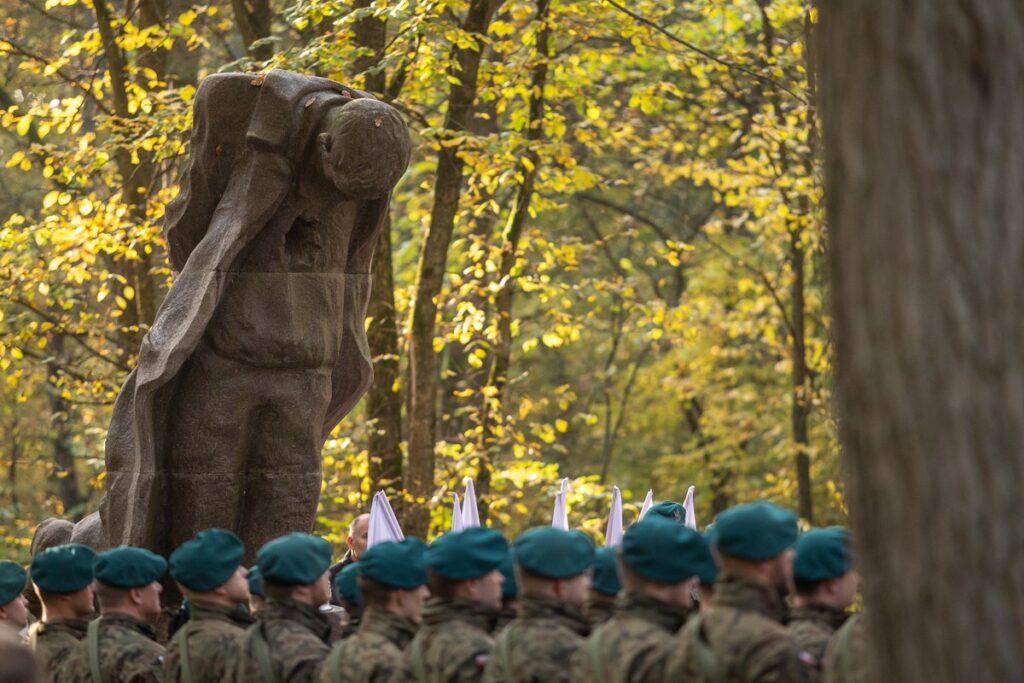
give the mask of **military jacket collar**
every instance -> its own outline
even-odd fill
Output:
[[[327,617],[320,612],[318,608],[298,601],[287,599],[281,600],[270,598],[260,616],[261,621],[265,624],[269,624],[279,621],[288,621],[297,623],[309,630],[326,643],[329,639],[331,631],[331,625]]]
[[[229,623],[244,629],[256,621],[253,617],[240,607],[232,608],[215,604],[196,601],[192,601],[192,607],[190,620],[201,621],[211,620]]]
[[[50,632],[66,632],[71,634],[80,639],[85,637],[85,636],[90,619],[75,619],[55,619],[44,622],[38,622],[36,628],[37,633],[41,635]]]
[[[691,613],[691,610],[666,603],[652,596],[638,592],[628,592],[622,596],[616,607],[615,615],[620,616],[641,619],[652,623],[672,633],[677,632],[685,623]]]
[[[758,612],[767,618],[780,623],[787,623],[788,609],[782,595],[770,588],[746,579],[725,576],[715,584],[714,604],[718,606]]]
[[[847,620],[849,613],[844,610],[829,606],[818,604],[813,604],[799,607],[794,607],[790,612],[789,619],[790,623],[797,621],[809,621],[818,622],[826,626],[831,630],[837,630]]]
[[[589,633],[590,625],[580,610],[548,596],[530,595],[524,595],[519,599],[518,612],[519,618],[530,619],[552,619],[571,629],[580,635],[585,636]]]
[[[364,611],[359,631],[378,635],[392,642],[398,649],[403,650],[415,635],[418,626],[404,617],[387,611],[369,607]]]
[[[431,626],[448,622],[459,621],[468,623],[488,633],[492,631],[499,615],[499,611],[472,600],[461,598],[448,599],[442,598],[435,598],[428,601],[423,610],[423,623]]]
[[[125,614],[116,613],[101,615],[100,622],[101,626],[117,626],[129,630],[134,631],[150,639],[155,641],[157,635],[155,629],[152,624],[135,618]]]

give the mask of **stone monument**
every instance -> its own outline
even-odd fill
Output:
[[[321,449],[329,433],[367,390],[373,375],[364,328],[373,250],[385,222],[391,191],[409,164],[411,145],[408,129],[397,111],[367,94],[322,78],[274,70],[262,75],[231,73],[206,77],[195,94],[190,155],[182,177],[180,194],[167,208],[165,232],[175,280],[141,346],[137,364],[116,399],[106,445],[106,493],[98,514],[79,523],[110,545],[137,544],[165,554],[201,529],[214,526],[235,530],[246,543],[248,561],[265,541],[288,531],[312,529],[321,485]]]

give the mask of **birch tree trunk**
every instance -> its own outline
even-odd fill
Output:
[[[1024,7],[1019,0],[852,0],[822,4],[821,51],[828,212],[831,225],[839,404],[850,507],[853,513],[873,631],[869,638],[877,673],[867,680],[919,683],[1023,681],[1020,651],[1024,638],[1024,269]]]

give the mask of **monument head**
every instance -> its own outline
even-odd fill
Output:
[[[407,168],[411,152],[411,143],[408,128],[397,110],[382,102],[370,99],[356,99],[328,112],[323,126],[326,130],[318,135],[321,165],[324,174],[347,199],[358,200],[378,199],[387,196]]]

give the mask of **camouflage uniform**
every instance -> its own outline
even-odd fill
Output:
[[[436,598],[429,601],[424,607],[423,624],[407,649],[405,655],[406,666],[414,680],[424,683],[476,682],[481,680],[494,642],[491,634],[498,615],[497,611],[474,601],[459,598],[453,599]]]
[[[236,656],[240,637],[246,628],[254,622],[253,618],[240,608],[235,609],[214,605],[192,602],[191,617],[178,631],[168,645],[164,668],[164,683],[219,683],[223,680],[230,660]],[[187,654],[189,672],[185,672],[183,652]]]
[[[816,682],[821,680],[822,665],[826,648],[830,639],[835,632],[846,620],[849,615],[846,611],[823,605],[811,605],[795,608],[791,612],[787,630],[804,657],[809,655],[815,663],[811,678]]]
[[[690,610],[665,603],[653,597],[640,593],[626,593],[611,619],[597,629],[580,649],[575,658],[573,669],[573,680],[582,683],[620,683],[663,680],[664,648],[673,640],[673,636],[685,623]]]
[[[617,599],[616,596],[612,596],[597,592],[591,592],[587,606],[584,612],[592,628],[595,628],[609,620],[614,613]]]
[[[664,680],[691,683],[712,683],[719,680],[731,683],[804,683],[810,680],[810,665],[801,659],[797,648],[783,625],[787,612],[783,599],[773,590],[748,580],[726,577],[717,582],[715,600],[707,612],[697,615],[667,644]]]
[[[503,606],[499,612],[493,632],[497,635],[516,618],[517,614],[515,607],[510,605],[511,606]]]
[[[53,678],[56,683],[100,683],[93,674],[90,643],[96,642],[98,656],[95,663],[103,683],[157,683],[162,678],[162,665],[165,653],[164,648],[156,642],[156,632],[150,624],[122,614],[108,614],[91,623],[88,628],[95,629],[95,641],[87,635],[75,647]]]
[[[519,598],[519,615],[498,636],[483,680],[488,683],[568,682],[572,657],[585,640],[590,627],[581,611],[552,598],[526,595]]]
[[[863,612],[850,617],[844,625],[838,629],[829,643],[824,658],[824,683],[865,683],[869,682],[865,652],[865,623]]]
[[[330,622],[315,607],[292,600],[268,599],[266,607],[261,613],[259,621],[245,631],[238,641],[238,655],[229,662],[226,680],[236,683],[310,683],[318,680],[320,666],[329,653]]]
[[[59,667],[77,646],[79,641],[85,638],[88,623],[88,619],[57,619],[45,623],[37,621],[29,630],[28,640],[35,653],[36,661],[47,676],[53,676]]]
[[[392,683],[409,680],[404,665],[403,651],[415,634],[417,625],[402,616],[370,607],[365,610],[358,633],[335,645],[322,667],[320,677],[321,683]]]

